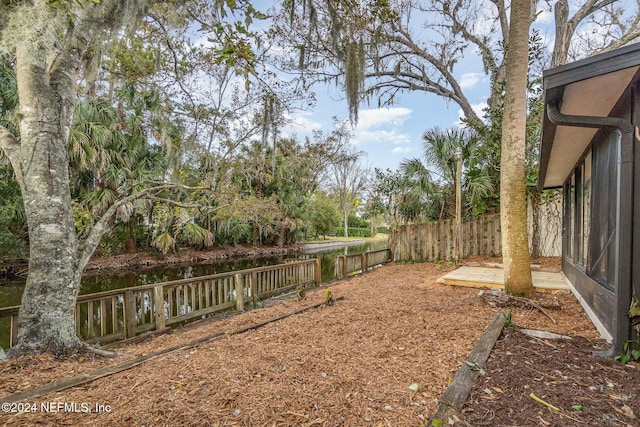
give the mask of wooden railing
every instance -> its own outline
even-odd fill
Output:
[[[75,314],[76,329],[79,337],[90,343],[110,342],[133,337],[137,334],[152,330],[161,330],[170,325],[207,315],[215,312],[233,308],[244,310],[245,303],[252,304],[259,300],[303,286],[314,283],[318,286],[321,282],[320,259],[311,259],[232,272],[114,290],[79,296],[76,303]],[[14,346],[17,335],[17,319],[19,307],[0,308],[0,319],[9,318],[9,345]]]
[[[388,249],[384,249],[365,253],[346,255],[342,255],[335,257],[335,271],[334,276],[336,280],[343,279],[349,276],[365,272],[369,269],[376,267],[391,261],[391,251]]]

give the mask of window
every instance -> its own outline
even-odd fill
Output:
[[[582,163],[574,170],[575,184],[575,197],[574,234],[574,261],[578,264],[583,265],[583,258],[584,248],[582,243],[583,231],[583,194],[584,188],[583,184],[584,168],[584,163]]]
[[[566,233],[565,237],[567,246],[566,251],[566,257],[573,259],[574,257],[574,246],[575,236],[574,232],[575,220],[575,174],[573,174],[565,190],[565,201],[566,205],[565,210],[565,233]]]
[[[618,191],[617,182],[618,168],[617,161],[619,137],[617,132],[611,132],[608,138],[603,138],[593,145],[591,178],[592,201],[589,208],[591,212],[590,219],[590,232],[588,239],[587,274],[606,288],[613,289],[614,283],[615,251],[616,235],[617,195]]]
[[[583,233],[581,245],[582,245],[582,263],[586,270],[589,266],[588,259],[588,245],[590,233],[591,219],[591,192],[592,155],[590,151],[585,158],[584,163],[582,185],[583,192],[582,203],[583,211],[582,220],[583,228],[582,226]]]

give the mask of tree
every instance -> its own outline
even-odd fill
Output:
[[[83,347],[75,332],[73,313],[80,282],[80,275],[106,228],[106,222],[97,222],[85,241],[79,241],[76,232],[69,189],[69,160],[67,150],[67,140],[72,121],[77,93],[78,73],[85,54],[91,48],[97,48],[99,43],[129,23],[135,22],[146,7],[146,2],[133,1],[124,3],[109,1],[75,7],[68,4],[53,6],[46,1],[22,2],[15,6],[1,6],[9,10],[2,34],[2,41],[8,55],[15,54],[15,69],[19,97],[18,138],[0,126],[0,145],[10,161],[21,190],[29,231],[30,252],[28,276],[18,320],[18,342],[13,353],[33,350],[48,349],[55,353],[62,354]]]
[[[574,57],[612,50],[623,46],[637,39],[640,35],[640,14],[628,4],[623,7],[615,0],[587,0],[578,5],[573,16],[569,16],[570,9],[568,0],[558,0],[554,6],[555,30],[555,38],[551,66],[555,67],[566,63],[572,47],[574,48]],[[576,31],[586,23],[593,24],[598,30],[598,37],[588,36],[579,33],[576,39]]]
[[[437,127],[426,130],[422,136],[423,141],[424,165],[419,158],[403,162],[401,166],[406,174],[413,176],[419,175],[419,171],[428,171],[435,176],[439,186],[433,185],[429,188],[423,183],[424,179],[414,180],[417,185],[415,191],[426,191],[431,188],[432,194],[437,187],[441,192],[440,196],[441,204],[439,218],[455,216],[456,149],[461,148],[464,170],[464,180],[463,185],[466,206],[476,212],[484,213],[492,200],[496,202],[497,197],[494,193],[497,183],[493,181],[489,171],[490,167],[484,158],[480,138],[470,129],[453,128],[444,130]]]
[[[336,205],[328,197],[321,193],[317,193],[312,196],[312,223],[316,238],[320,235],[326,236],[328,234],[334,232],[336,227],[340,224],[340,213]]]
[[[421,91],[437,95],[458,104],[467,120],[480,123],[481,119],[460,82],[457,66],[465,56],[479,51],[485,73],[491,82],[492,90],[488,100],[489,107],[501,92],[500,84],[505,78],[504,48],[509,42],[508,1],[494,0],[490,2],[462,0],[433,0],[429,2],[401,1],[356,2],[316,0],[283,0],[283,13],[277,14],[275,35],[283,40],[296,55],[284,60],[285,65],[301,73],[303,85],[318,82],[335,82],[344,90],[352,117],[356,118],[359,101],[377,99],[379,105],[391,104],[398,93],[409,91]],[[634,40],[640,35],[640,10],[637,4],[627,4],[623,9],[616,0],[581,0],[571,17],[567,0],[559,0],[555,7],[556,13],[554,59],[554,65],[560,65],[573,47],[576,56],[584,56],[617,47]],[[550,4],[534,0],[532,6],[540,9],[529,17],[533,20]],[[594,42],[589,26],[598,27],[598,43]]]
[[[134,30],[147,10],[148,2],[140,0],[127,1],[103,0],[99,2],[55,1],[35,1],[2,2],[3,19],[0,23],[0,54],[3,62],[13,69],[17,83],[19,103],[16,116],[17,132],[12,132],[9,126],[0,126],[0,146],[10,162],[21,192],[29,231],[29,271],[18,319],[18,342],[9,354],[17,355],[25,351],[47,350],[60,355],[87,347],[76,335],[73,315],[82,272],[119,207],[138,199],[176,186],[163,183],[127,195],[108,207],[83,238],[79,238],[75,226],[70,189],[69,159],[67,145],[82,74],[93,55],[101,55],[105,44],[120,37],[125,29]],[[234,32],[245,27],[242,23],[222,26],[217,35],[223,39],[217,60],[233,65],[244,59],[248,64],[247,71],[252,65],[246,44],[235,43]],[[243,10],[249,19],[256,10],[246,8],[248,1],[219,4],[219,9]]]
[[[508,294],[519,296],[529,297],[533,290],[530,263],[527,220],[527,211],[525,177],[525,152],[526,142],[528,69],[529,61],[529,29],[531,17],[531,0],[514,0],[511,5],[509,39],[506,61],[506,81],[504,101],[504,117],[502,125],[501,169],[501,185],[500,192],[501,210],[502,250],[504,270],[505,289]]]
[[[353,208],[357,205],[361,191],[364,190],[367,180],[368,170],[360,166],[358,156],[348,156],[343,159],[335,163],[333,167],[333,177],[332,188],[338,198],[340,209],[343,215],[344,233],[344,237],[348,237],[348,217]]]

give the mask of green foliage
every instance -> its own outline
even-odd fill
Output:
[[[94,220],[93,216],[90,211],[77,201],[72,201],[72,208],[74,216],[75,227],[79,237],[86,237],[90,229],[94,225]]]
[[[371,206],[368,210],[375,213],[382,212],[386,221],[394,226],[411,221],[416,221],[423,218],[429,217],[431,212],[429,199],[424,197],[427,193],[422,190],[431,185],[429,173],[421,166],[419,171],[408,170],[398,171],[375,169],[370,201]]]
[[[0,158],[0,256],[7,256],[14,259],[25,258],[26,254],[27,227],[25,214],[19,187],[17,183],[14,179],[12,168],[7,164],[3,164]]]
[[[334,302],[332,291],[328,289],[326,289],[324,290],[325,298],[325,303],[328,305],[332,305]]]
[[[371,237],[371,232],[370,228],[353,228],[349,227],[348,229],[349,237]],[[336,227],[335,230],[336,235],[340,236],[344,236],[344,228],[342,227]]]
[[[368,222],[353,214],[349,214],[348,217],[348,226],[350,231],[351,229],[352,228],[366,228],[370,226]]]
[[[311,221],[316,237],[320,235],[326,235],[334,232],[336,227],[340,224],[341,218],[339,210],[336,204],[331,201],[328,197],[320,193],[313,194],[311,201]]]
[[[9,257],[11,259],[19,259],[27,257],[26,245],[25,241],[17,236],[8,229],[7,224],[7,218],[0,213],[0,257],[5,256]]]
[[[388,234],[389,232],[389,227],[380,226],[382,227],[376,227],[376,232],[380,234]]]
[[[14,135],[18,136],[18,131],[14,117],[18,104],[18,93],[16,77],[14,71],[4,64],[0,63],[0,126],[2,126],[9,130]],[[0,158],[3,156],[0,153]]]
[[[504,317],[504,326],[506,327],[510,327],[514,326],[514,323],[512,317],[512,309],[510,308],[508,313],[502,312],[502,316]]]
[[[189,222],[185,224],[176,227],[179,233],[177,233],[178,239],[187,243],[192,244],[199,245],[203,247],[209,247],[213,245],[213,238],[214,236],[212,232],[192,222]]]
[[[455,216],[455,199],[457,166],[456,151],[461,150],[462,167],[463,216],[485,213],[495,206],[498,194],[496,194],[497,184],[494,179],[497,174],[490,172],[491,164],[486,161],[485,153],[482,149],[483,141],[474,130],[454,128],[443,130],[437,127],[428,130],[423,134],[424,166],[417,159],[402,164],[409,173],[413,173],[423,167],[432,171],[437,177],[437,183],[427,187],[423,184],[419,186],[432,192],[431,200],[437,200],[440,205],[441,217],[451,218]]]
[[[640,362],[640,346],[638,341],[628,341],[623,342],[623,348],[622,352],[618,355],[614,357],[614,359],[623,363],[626,364],[632,361]],[[636,348],[634,350],[633,346],[634,342],[636,344]]]

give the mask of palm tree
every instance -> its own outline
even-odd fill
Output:
[[[9,130],[13,135],[17,135],[18,131],[14,116],[18,105],[18,93],[16,77],[14,72],[9,67],[4,64],[0,63],[0,126],[1,126]],[[0,156],[3,154],[0,150]]]
[[[25,255],[24,250],[28,237],[27,224],[19,185],[14,176],[13,168],[1,149],[0,152],[0,256],[21,257]],[[5,128],[17,137],[19,132],[16,123],[15,116],[18,103],[18,95],[16,77],[10,67],[0,63],[0,126]]]
[[[533,290],[530,263],[528,236],[525,176],[526,170],[525,160],[527,105],[528,44],[531,15],[531,2],[527,0],[513,0],[511,4],[509,42],[506,57],[506,82],[504,102],[504,118],[502,123],[500,211],[501,215],[502,245],[505,285],[506,292],[513,295],[529,297]]]
[[[95,219],[120,199],[142,188],[145,182],[160,179],[165,166],[163,150],[148,143],[140,116],[133,114],[123,116],[104,99],[94,98],[84,102],[77,103],[68,141],[68,147],[71,166],[71,186],[72,196],[81,203],[77,208],[88,210]],[[126,227],[126,242],[128,250],[135,250],[133,235],[134,222],[130,221],[136,210],[134,204],[125,204],[118,210],[118,217],[121,221],[116,226]],[[148,203],[140,202],[139,208]]]
[[[407,176],[412,184],[413,192],[420,194],[429,192],[431,201],[439,200],[440,204],[438,218],[455,216],[456,150],[461,149],[464,168],[463,187],[467,207],[476,211],[481,211],[480,207],[484,204],[486,199],[493,196],[495,188],[487,167],[478,155],[480,140],[472,131],[466,129],[454,128],[443,130],[439,126],[428,130],[422,135],[424,164],[420,159],[405,160],[401,165],[401,169]]]

